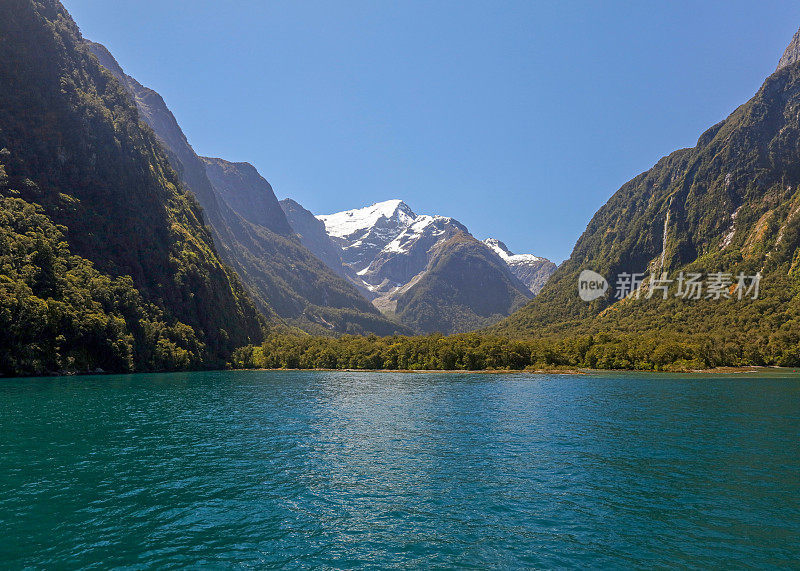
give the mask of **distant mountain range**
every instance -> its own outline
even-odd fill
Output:
[[[484,240],[484,244],[494,251],[509,267],[514,275],[524,283],[532,293],[538,294],[556,270],[556,265],[547,259],[530,254],[513,254],[504,243],[494,238]]]
[[[404,201],[395,199],[377,203],[367,207],[316,217],[295,202],[286,200],[281,203],[289,221],[305,245],[336,272],[350,280],[381,311],[420,332],[460,332],[487,325],[509,314],[538,292],[556,267],[552,262],[532,255],[513,256],[500,241],[492,240],[482,243],[475,239],[464,225],[452,218],[438,215],[416,215]]]

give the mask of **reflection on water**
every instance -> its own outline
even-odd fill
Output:
[[[712,379],[627,374],[614,376],[470,375],[278,372],[222,372],[185,374],[0,381],[0,566],[5,567],[102,566],[284,566],[471,567],[792,566],[800,554],[800,381],[795,377]]]

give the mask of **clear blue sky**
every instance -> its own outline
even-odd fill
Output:
[[[106,44],[129,74],[162,94],[198,153],[253,163],[274,186],[278,198],[292,197],[317,214],[358,207],[391,198],[402,198],[418,213],[442,214],[460,219],[478,238],[497,237],[518,253],[537,253],[558,262],[566,258],[594,212],[625,182],[673,150],[694,145],[699,135],[752,96],[770,73],[800,23],[800,3],[793,1],[636,2],[370,1],[355,2],[175,0],[63,0],[88,38]]]

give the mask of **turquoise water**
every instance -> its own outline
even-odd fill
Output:
[[[715,378],[626,375],[552,376],[265,372],[212,373],[12,380],[0,381],[0,568],[157,567],[224,568],[360,568],[521,568],[798,567],[800,549],[800,379],[790,373],[784,378]]]

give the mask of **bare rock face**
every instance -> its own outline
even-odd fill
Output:
[[[800,60],[800,30],[797,31],[793,37],[780,60],[776,70],[777,71],[795,63]]]
[[[325,231],[325,225],[309,211],[295,201],[287,198],[279,202],[293,231],[298,235],[302,244],[331,269],[344,277],[345,274],[341,247],[336,244]]]
[[[403,286],[428,267],[435,247],[460,232],[468,233],[467,229],[457,221],[449,217],[423,215],[416,218],[413,223],[382,249],[367,268],[358,273],[362,280],[374,291],[382,291]]]
[[[250,222],[267,228],[280,235],[287,236],[291,234],[292,230],[270,184],[265,180],[251,164],[244,162],[231,162],[218,158],[201,157],[210,181],[221,197],[238,215]]]
[[[391,242],[415,220],[416,215],[402,200],[389,200],[366,207],[317,217],[325,224],[327,233],[343,249],[343,261],[356,272],[364,270],[385,246]]]

